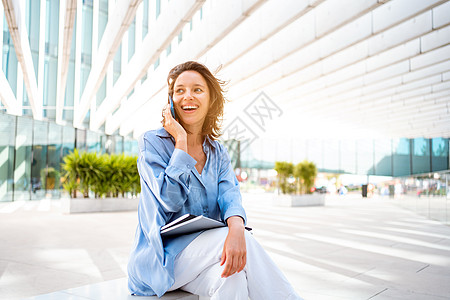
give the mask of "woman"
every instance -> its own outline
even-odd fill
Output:
[[[222,84],[204,65],[190,61],[174,67],[168,75],[169,97],[173,97],[176,120],[171,114],[169,103],[163,110],[163,128],[147,132],[140,138],[138,166],[141,179],[141,197],[138,212],[138,223],[135,239],[128,266],[130,292],[135,295],[162,295],[168,291],[180,289],[213,299],[300,299],[292,287],[260,246],[245,229],[246,215],[242,205],[238,182],[233,172],[226,148],[217,141],[224,104]],[[227,227],[170,238],[161,238],[160,227],[187,213],[206,216],[226,223]]]

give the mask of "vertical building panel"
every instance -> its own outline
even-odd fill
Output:
[[[41,199],[45,197],[45,182],[47,166],[48,126],[48,122],[44,121],[40,121],[34,120],[33,133],[32,155],[31,168],[31,199]]]
[[[17,99],[17,76],[18,62],[14,46],[5,17],[3,14],[3,38],[2,61],[2,69],[7,79],[14,94]]]
[[[341,159],[340,165],[343,172],[355,174],[356,172],[356,142],[353,140],[342,140],[341,143],[341,154],[340,161]]]
[[[374,163],[375,171],[375,175],[382,176],[392,176],[392,143],[391,139],[379,139],[374,141],[375,143],[374,151],[375,151],[374,155],[375,159]]]
[[[413,151],[412,156],[412,173],[415,174],[426,173],[431,171],[430,161],[431,163],[430,154],[430,140],[423,138],[416,138],[411,140],[412,144]]]
[[[97,47],[99,46],[105,30],[108,20],[108,1],[106,0],[100,0],[99,2],[98,31],[98,40]]]
[[[44,105],[51,106],[51,108],[44,108],[47,118],[52,119],[56,119],[56,112],[55,108],[56,104],[56,91],[58,71],[58,38],[59,30],[58,32],[59,20],[59,1],[51,0],[53,1],[47,1],[46,13],[45,48],[45,58],[44,81],[43,91],[44,99]]]
[[[431,162],[432,168],[432,172],[440,171],[449,169],[449,143],[450,139],[446,138],[433,138],[431,141],[431,153],[432,157]]]
[[[405,138],[402,138],[393,140],[393,176],[405,176],[411,174],[411,166],[410,161],[411,157],[410,144],[410,140]]]
[[[33,120],[29,118],[19,117],[17,120],[17,126],[15,140],[15,152],[14,175],[14,200],[30,200],[31,184],[31,175],[32,153],[33,124]]]
[[[47,195],[51,195],[52,198],[56,198],[60,196],[61,182],[60,183],[61,174],[62,152],[62,141],[63,127],[52,122],[49,123],[48,142],[48,151],[47,153],[48,161],[46,173],[46,177],[44,183],[45,190]]]
[[[327,140],[323,142],[324,144],[324,148],[323,146],[324,151],[323,156],[324,164],[323,168],[328,171],[331,172],[338,172],[339,168],[340,168],[339,164],[340,148],[340,142],[337,140]]]
[[[0,202],[5,201],[13,201],[13,181],[14,159],[14,141],[15,135],[16,117],[11,115],[0,113]]]
[[[369,139],[361,139],[356,142],[357,164],[357,174],[370,175],[374,175],[374,149],[373,140]]]

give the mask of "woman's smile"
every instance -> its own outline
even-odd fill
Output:
[[[181,106],[182,110],[186,113],[188,114],[193,113],[200,107],[197,105],[183,105],[185,106]]]

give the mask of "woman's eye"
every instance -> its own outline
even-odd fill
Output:
[[[184,91],[182,89],[178,89],[174,92],[178,93],[182,93]]]
[[[199,88],[197,88],[196,87],[195,92],[201,92],[203,91]]]

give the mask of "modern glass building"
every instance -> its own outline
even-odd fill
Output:
[[[266,139],[257,139],[240,154],[240,168],[259,168],[264,169],[273,167],[273,162],[277,160],[297,163],[305,159],[313,161],[316,165],[319,171],[331,173],[370,175],[379,176],[390,176],[397,177],[444,171],[449,171],[449,138],[434,138],[430,139],[422,138],[409,139],[405,138],[395,139],[356,139],[352,140],[322,139],[306,139],[293,141],[281,138],[276,140]],[[231,149],[235,150],[236,146],[232,144]]]
[[[59,125],[54,122],[34,119],[26,116],[19,117],[0,112],[0,201],[30,200],[48,198],[57,198],[61,196],[62,189],[61,180],[61,165],[64,156],[70,153],[76,148],[82,151],[104,153],[122,153],[133,155],[137,154],[137,146],[136,141],[130,138],[117,135],[107,135],[89,130],[79,129],[66,125]],[[53,179],[56,173],[56,180]],[[54,173],[49,175],[49,171]]]
[[[240,163],[243,167],[264,168],[279,160],[293,161],[312,160],[324,171],[398,177],[449,171],[450,102],[450,1],[440,0],[415,1],[401,0],[340,1],[212,0],[4,0],[0,5],[2,47],[0,85],[0,201],[28,200],[59,196],[60,185],[47,185],[46,174],[58,170],[63,156],[76,147],[90,151],[136,153],[136,138],[146,130],[159,128],[162,108],[167,101],[166,75],[175,64],[194,59],[205,64],[227,83],[227,98],[232,101],[225,106],[224,140],[237,139],[252,146],[241,148]]]

